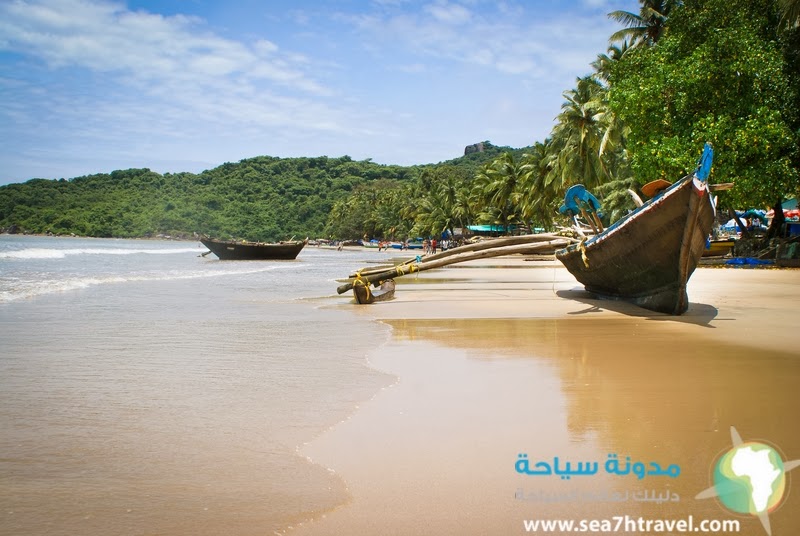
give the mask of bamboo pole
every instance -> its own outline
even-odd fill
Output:
[[[355,280],[342,285],[337,288],[337,293],[341,294],[352,289],[355,281],[362,281],[365,285],[417,272],[438,268],[452,264],[474,260],[516,254],[526,254],[537,253],[544,249],[565,247],[575,241],[572,239],[560,238],[545,242],[510,245],[488,248],[478,251],[463,252],[443,258],[431,260],[425,263],[419,263],[408,265],[401,265],[389,270],[367,275],[361,274],[357,275]]]
[[[425,263],[472,251],[480,251],[497,247],[524,244],[532,244],[557,240],[565,240],[577,243],[580,241],[571,238],[558,235],[554,233],[541,233],[541,234],[507,237],[473,243],[446,250],[438,253],[421,257],[421,263]],[[357,273],[351,274],[350,277],[356,277],[359,273],[361,276],[384,272],[396,268],[396,266],[385,266],[382,266],[361,270]],[[412,258],[398,265],[397,266],[407,266],[416,262],[416,258]]]

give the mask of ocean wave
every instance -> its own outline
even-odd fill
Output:
[[[252,274],[288,268],[288,266],[271,266],[248,269],[230,269],[210,271],[182,271],[177,270],[159,273],[91,276],[79,277],[69,277],[58,279],[25,280],[20,278],[7,278],[0,283],[7,287],[0,290],[0,304],[22,299],[26,299],[53,293],[74,291],[100,285],[134,282],[152,282],[186,280]]]
[[[204,249],[195,247],[196,248],[176,248],[170,249],[166,248],[156,249],[101,248],[77,248],[71,249],[39,248],[29,248],[18,250],[0,251],[0,259],[20,259],[24,260],[37,259],[62,259],[68,256],[81,255],[132,255],[136,254],[157,255],[163,255],[193,253],[200,253]]]

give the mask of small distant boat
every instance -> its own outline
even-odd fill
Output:
[[[369,282],[359,281],[353,286],[353,293],[357,303],[362,304],[371,304],[375,302],[384,301],[388,300],[394,297],[395,289],[395,281],[392,279],[388,279],[381,282],[379,288],[370,288]]]
[[[225,241],[204,237],[199,240],[221,260],[290,260],[295,259],[306,244],[307,240],[293,241],[286,241],[274,243],[239,241]]]
[[[735,240],[730,238],[724,239],[711,240],[707,245],[708,247],[703,251],[702,256],[707,257],[724,256],[731,252],[735,245]]]
[[[710,144],[706,144],[696,171],[673,184],[608,228],[581,242],[556,252],[556,256],[586,289],[602,298],[625,300],[647,309],[673,315],[680,315],[688,309],[687,282],[696,267],[703,252],[714,221],[715,209],[707,184],[713,157],[713,151]],[[572,216],[599,208],[571,198],[564,201],[566,207],[570,202],[578,208],[574,210],[567,209]]]
[[[412,242],[404,243],[392,242],[390,246],[394,249],[402,250],[407,249],[423,249],[423,242],[414,241]]]

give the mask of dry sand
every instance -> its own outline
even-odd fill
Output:
[[[301,449],[302,454],[335,472],[346,484],[352,500],[321,517],[292,529],[295,535],[435,535],[524,534],[523,519],[601,519],[617,516],[740,520],[742,534],[765,534],[757,518],[729,513],[715,499],[697,500],[695,496],[711,485],[713,463],[731,446],[731,425],[746,440],[762,440],[780,449],[784,460],[800,459],[800,432],[796,424],[800,401],[800,352],[796,330],[800,300],[800,270],[698,268],[689,283],[690,310],[680,318],[653,313],[625,303],[595,300],[557,262],[503,258],[467,263],[399,279],[394,301],[359,307],[343,295],[341,307],[350,307],[367,321],[383,321],[394,327],[392,340],[370,353],[370,366],[397,376],[397,382],[361,406],[351,417]],[[531,467],[538,462],[598,462],[600,469],[596,475],[532,476],[514,470],[520,454],[527,454]],[[635,461],[680,466],[679,477],[618,475],[602,470],[611,453]],[[774,536],[794,535],[800,527],[800,494],[795,489],[770,516]],[[670,502],[642,500],[646,493],[672,497]],[[371,344],[354,337],[354,344]]]

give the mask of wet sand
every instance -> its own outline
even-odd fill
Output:
[[[716,499],[696,500],[695,496],[711,485],[713,463],[731,447],[731,426],[746,440],[761,440],[779,449],[784,460],[800,459],[800,432],[796,425],[800,399],[800,352],[796,330],[800,300],[800,270],[697,269],[689,284],[690,311],[680,317],[669,317],[620,302],[594,300],[558,263],[517,258],[468,263],[399,279],[394,301],[358,307],[342,296],[343,304],[367,320],[383,321],[393,328],[392,340],[370,354],[371,366],[398,377],[395,384],[382,390],[347,420],[300,449],[302,454],[333,471],[346,484],[351,500],[336,509],[291,531],[298,535],[524,534],[523,519],[589,519],[625,515],[650,519],[737,519],[743,534],[765,534],[757,518],[727,512]],[[800,525],[800,493],[791,489],[800,472],[788,473],[789,493],[770,517],[773,536],[794,534]],[[532,469],[537,462],[598,462],[600,471],[593,475],[521,475],[514,467],[525,453]],[[680,466],[680,475],[618,475],[602,470],[611,453],[638,462]]]

